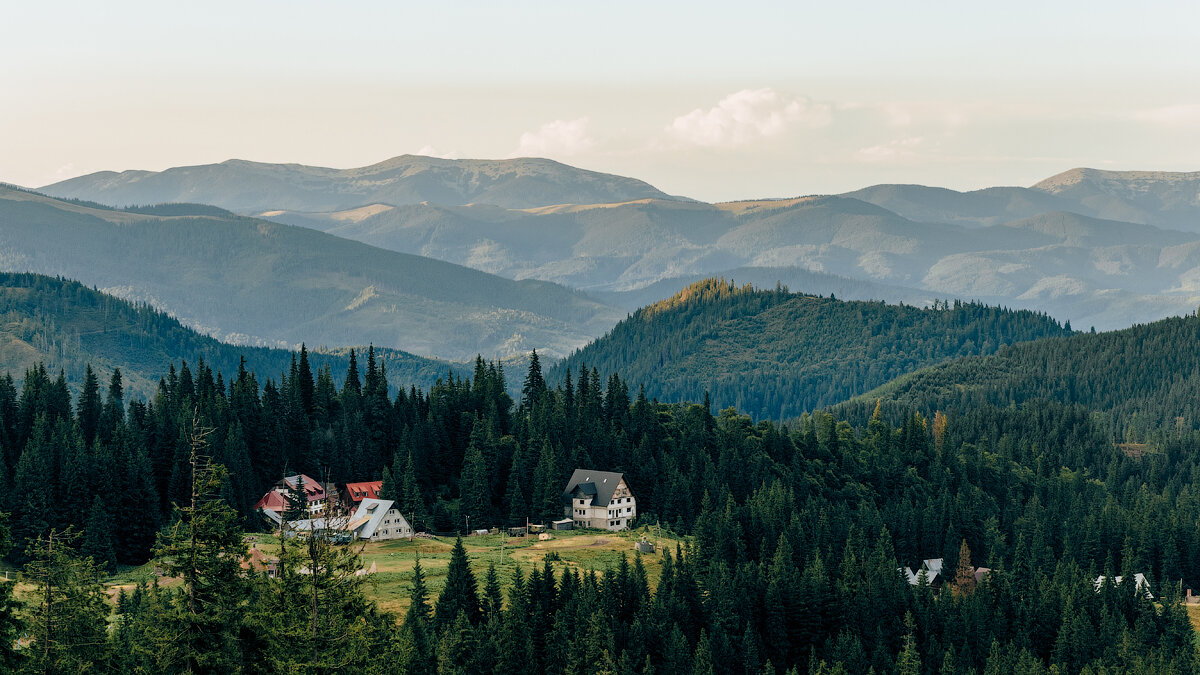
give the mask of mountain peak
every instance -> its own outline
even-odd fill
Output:
[[[567,203],[581,204],[623,202],[647,198],[672,200],[670,196],[640,180],[577,168],[544,158],[521,158],[492,160],[439,158],[404,154],[362,168],[336,169],[296,164],[276,164],[234,159],[215,164],[171,168],[160,172],[95,173],[39,188],[51,196],[88,200],[113,205],[179,202],[203,202],[241,213],[259,213],[276,210],[319,212],[338,211],[375,203],[402,205],[430,202],[454,206],[472,203],[514,208],[528,208]]]

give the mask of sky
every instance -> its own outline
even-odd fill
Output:
[[[0,181],[35,187],[99,170],[150,169],[242,159],[350,168],[408,153],[458,158],[548,157],[577,166],[641,178],[668,192],[709,201],[843,192],[878,183],[918,183],[964,190],[996,185],[1026,185],[1076,166],[1124,170],[1200,171],[1200,8],[1198,2],[1014,1],[1003,3],[925,2],[572,2],[329,2],[110,2],[23,3],[5,9],[0,35]]]

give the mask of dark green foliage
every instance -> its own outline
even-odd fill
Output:
[[[75,548],[79,537],[78,532],[53,530],[30,541],[26,554],[28,560],[22,577],[33,586],[32,601],[29,614],[29,635],[31,639],[24,668],[29,673],[63,673],[84,672],[95,664],[106,662],[109,646],[105,634],[105,621],[108,611],[93,559],[79,555]]]
[[[759,419],[787,419],[853,397],[921,367],[963,356],[994,353],[1004,345],[1071,333],[1048,316],[1027,311],[1012,311],[971,303],[939,304],[934,310],[861,301],[849,302],[788,292],[785,288],[757,290],[713,279],[694,283],[676,296],[639,310],[602,337],[555,365],[548,379],[558,382],[585,363],[605,374],[620,373],[627,381],[644,386],[647,396],[666,401],[699,401],[709,394],[716,408],[735,407]]]
[[[481,609],[476,580],[470,568],[461,538],[457,538],[447,570],[445,585],[437,601],[433,618],[434,629],[440,634],[450,629],[457,619],[461,617],[473,625],[479,623],[481,616]]]

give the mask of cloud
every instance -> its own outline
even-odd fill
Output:
[[[1180,104],[1149,109],[1141,110],[1134,113],[1133,117],[1138,120],[1165,126],[1189,126],[1200,124],[1200,104]]]
[[[459,153],[456,151],[440,151],[433,146],[428,144],[423,146],[413,154],[423,156],[447,159],[459,159]]]
[[[568,156],[580,154],[594,148],[596,143],[590,132],[590,121],[587,116],[573,120],[556,120],[542,125],[538,130],[523,133],[519,140],[517,149],[511,156],[515,157],[522,156]]]
[[[925,142],[925,138],[917,136],[898,139],[882,144],[861,148],[856,153],[857,158],[866,162],[888,162],[911,158],[916,156],[918,148]]]
[[[781,134],[795,126],[818,128],[826,126],[832,121],[832,107],[826,104],[814,103],[804,98],[786,99],[771,88],[753,90],[742,90],[726,96],[713,107],[706,110],[698,108],[687,114],[677,117],[666,129],[668,136],[676,141],[684,144],[708,147],[736,147]]]

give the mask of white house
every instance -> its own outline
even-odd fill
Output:
[[[616,531],[628,528],[637,515],[636,502],[626,482],[622,473],[577,469],[571,477],[563,493],[564,514],[570,518],[575,526],[605,529]]]
[[[392,500],[364,498],[351,517],[346,527],[357,539],[384,540],[412,537],[413,529]]]
[[[1134,574],[1134,581],[1135,591],[1140,591],[1147,600],[1153,600],[1154,597],[1150,590],[1150,584],[1146,577],[1141,573]],[[1124,578],[1123,576],[1106,577],[1102,575],[1096,578],[1094,582],[1094,587],[1097,592],[1101,591],[1106,582],[1115,586],[1121,585]]]

